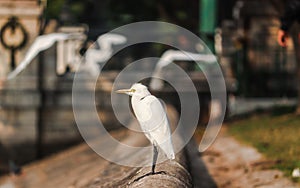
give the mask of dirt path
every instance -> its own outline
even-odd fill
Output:
[[[251,188],[255,187],[264,188],[295,188],[300,186],[293,183],[287,178],[283,177],[282,172],[269,168],[275,163],[272,161],[268,161],[259,153],[255,149],[241,144],[227,134],[226,127],[223,126],[222,130],[218,137],[214,143],[207,151],[203,153],[202,158],[209,171],[217,185],[222,188]]]

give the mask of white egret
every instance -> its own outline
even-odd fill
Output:
[[[175,156],[172,144],[171,135],[170,129],[166,113],[160,101],[148,91],[147,87],[139,83],[138,83],[132,85],[131,89],[122,89],[115,92],[119,93],[123,93],[132,96],[131,101],[132,107],[138,121],[145,135],[149,140],[153,146],[153,153],[152,170],[150,174],[155,174],[155,168],[158,155],[158,146],[164,153],[168,159],[174,159]]]

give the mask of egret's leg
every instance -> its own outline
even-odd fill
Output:
[[[152,170],[152,174],[155,174],[155,168],[157,160],[158,154],[158,150],[156,146],[154,144],[153,147],[153,155]]]
[[[156,146],[154,144],[153,147],[153,160],[152,167],[152,171],[144,175],[137,178],[133,181],[129,183],[129,185],[140,180],[141,179],[150,175],[159,174],[165,174],[167,173],[163,171],[157,172],[155,174],[155,168],[158,156],[158,150]]]

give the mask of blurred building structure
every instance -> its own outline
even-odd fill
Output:
[[[0,48],[1,54],[1,64],[0,77],[5,76],[14,67],[21,61],[29,45],[35,38],[38,34],[39,25],[38,24],[42,9],[36,0],[0,0],[0,18],[1,40]],[[14,62],[12,62],[12,56],[14,56]],[[11,64],[14,63],[14,65]]]
[[[39,104],[39,96],[37,80],[37,73],[38,67],[36,62],[21,75],[16,79],[9,82],[4,81],[8,73],[14,69],[23,58],[25,53],[34,39],[39,35],[39,21],[42,9],[37,0],[0,0],[0,27],[1,31],[0,54],[0,125],[0,143],[4,148],[8,148],[15,143],[19,143],[19,149],[23,151],[22,157],[24,161],[30,160],[35,154],[35,147],[26,147],[28,142],[34,142],[37,133],[36,128],[36,117]],[[7,157],[14,159],[14,157],[18,155],[13,149],[2,150],[3,155],[0,156],[0,160],[2,160],[2,165],[7,162]]]
[[[293,45],[291,41],[287,49],[281,48],[277,43],[277,32],[280,26],[280,9],[284,8],[272,0],[261,1],[255,0],[240,0],[235,2],[232,8],[232,18],[228,19],[220,19],[219,25],[222,31],[222,44],[223,48],[221,63],[230,63],[237,79],[239,83],[239,94],[251,97],[269,97],[296,96],[296,90],[295,71],[296,63],[293,49]]]
[[[227,92],[235,92],[235,85],[233,80],[238,80],[238,95],[249,96],[271,97],[278,96],[293,96],[296,90],[294,78],[295,62],[292,43],[287,50],[280,48],[276,42],[276,34],[279,27],[279,12],[275,7],[271,0],[231,0],[227,1],[217,0],[193,0],[189,5],[184,1],[177,1],[173,3],[167,1],[151,2],[141,5],[150,11],[135,8],[143,1],[96,1],[90,1],[82,13],[88,17],[72,16],[66,4],[61,13],[62,19],[56,22],[72,27],[64,27],[60,32],[79,32],[85,32],[76,21],[91,25],[87,38],[93,39],[115,27],[135,21],[153,20],[166,21],[185,27],[200,36],[205,38],[218,57],[225,76],[229,80],[232,86]],[[72,55],[64,56],[60,53],[70,50],[79,53],[82,41],[59,42],[36,59],[15,79],[8,81],[2,79],[20,62],[32,42],[40,33],[40,21],[43,8],[38,0],[0,0],[0,25],[2,40],[0,44],[0,151],[1,154],[1,144],[8,148],[12,145],[17,145],[18,149],[14,149],[8,154],[15,158],[22,152],[20,162],[27,162],[35,158],[37,149],[34,145],[49,146],[38,152],[44,153],[51,152],[51,145],[57,144],[61,146],[76,142],[81,139],[75,123],[72,107],[72,88],[74,73],[66,71],[71,62],[66,62],[76,56]],[[120,126],[112,114],[110,95],[113,81],[119,71],[131,62],[144,57],[158,57],[169,47],[146,44],[137,44],[129,47],[114,56],[105,68],[106,72],[105,78],[98,81],[96,85],[96,105],[106,108],[108,110],[98,110],[99,117],[105,122],[109,122],[111,130]],[[205,86],[205,90],[199,91],[202,105],[210,106],[210,95],[209,91]],[[203,81],[202,77],[195,73],[195,80]],[[161,93],[162,97],[166,98],[172,94],[169,93]],[[208,109],[203,108],[200,112],[209,114]],[[86,113],[86,122],[90,116]],[[72,1],[78,3],[82,3],[85,1]],[[184,38],[178,40],[184,43]],[[75,59],[80,58],[78,53]]]
[[[66,76],[67,67],[71,65],[70,58],[76,58],[75,54],[69,54],[65,62],[62,62],[64,58],[61,53],[68,54],[63,50],[57,51],[56,44],[51,48],[43,53],[32,61],[29,66],[16,77],[10,80],[6,80],[7,75],[22,61],[27,51],[35,39],[41,33],[40,26],[43,14],[43,8],[41,3],[37,0],[0,0],[0,27],[1,31],[0,54],[0,162],[0,174],[3,166],[8,164],[8,160],[14,160],[18,163],[30,162],[38,156],[44,155],[65,147],[81,140],[78,131],[77,131],[72,109],[72,85],[73,77]],[[58,49],[65,45],[65,50],[70,51],[69,48],[78,48],[80,41],[70,40],[64,43],[60,42]],[[84,32],[82,28],[77,27],[73,27],[68,29],[62,29],[61,32]],[[79,53],[79,49],[73,49],[74,53]]]

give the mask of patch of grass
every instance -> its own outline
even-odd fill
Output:
[[[291,177],[291,173],[293,169],[300,166],[300,116],[298,116],[291,114],[278,113],[278,109],[276,109],[276,112],[262,115],[257,115],[253,117],[247,119],[234,122],[229,124],[229,133],[239,140],[246,144],[251,145],[257,148],[259,152],[265,155],[268,159],[282,161],[273,167],[283,171],[286,176]],[[294,181],[300,182],[299,177],[298,179],[294,179]]]

